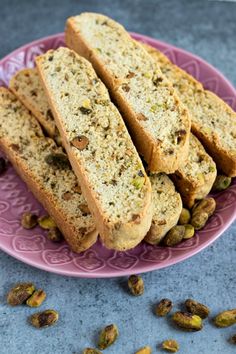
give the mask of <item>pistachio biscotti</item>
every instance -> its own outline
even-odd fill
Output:
[[[97,238],[97,233],[93,219],[88,209],[87,203],[83,197],[76,177],[71,169],[67,156],[63,152],[50,138],[45,138],[37,121],[32,115],[14,95],[4,88],[0,88],[0,145],[18,173],[26,183],[35,196],[42,204],[55,221],[71,248],[76,252],[80,252],[85,250],[95,243]]]
[[[160,173],[161,174],[152,175],[150,179],[152,187],[153,211],[153,215],[151,227],[145,239],[149,243],[154,244],[158,244],[165,235],[173,226],[177,224],[182,207],[182,204],[180,196],[175,190],[174,186],[170,179],[164,174]],[[31,98],[23,88],[19,87],[18,92],[19,93],[24,96],[24,101],[27,105],[28,100],[32,100],[32,103],[36,111],[40,111],[40,105],[39,107],[38,102],[34,101]],[[39,76],[35,70],[36,69],[26,69],[30,77],[33,71],[34,79],[37,80],[37,87],[42,87]],[[20,72],[17,74],[19,79],[20,75],[21,76]],[[47,97],[42,97],[45,102]],[[37,89],[35,89],[36,94],[38,94]],[[192,140],[190,136],[190,145]]]
[[[112,96],[125,120],[137,149],[147,162],[149,170],[153,172],[160,172],[173,173],[185,159],[188,153],[188,149],[190,126],[190,121],[188,113],[177,97],[170,82],[164,77],[155,61],[140,44],[134,41],[121,25],[103,15],[92,13],[82,13],[81,15],[69,18],[67,21],[65,33],[67,46],[82,55],[92,63],[96,71],[109,89]]]
[[[160,66],[163,73],[173,84],[181,100],[186,106],[190,113],[191,119],[192,131],[199,139],[217,164],[218,169],[227,175],[232,177],[236,176],[236,113],[221,99],[213,93],[204,89],[202,85],[190,75],[175,65],[163,54],[154,48],[145,45],[146,50],[150,53]]]
[[[210,156],[206,153],[203,147],[196,137],[190,134],[190,146],[188,158],[184,164],[176,171],[172,178],[181,194],[185,205],[189,207],[192,206],[195,200],[205,197],[209,192],[214,182],[216,174],[216,167]],[[46,118],[40,112],[40,106],[39,101],[34,100],[29,93],[30,91],[28,86],[27,91],[23,85],[19,84],[17,92],[20,97],[23,97],[22,102],[28,107],[29,105],[33,106],[37,118],[40,113],[41,118],[40,122],[47,122]],[[34,85],[34,90],[37,97],[40,95],[43,101],[47,102],[46,96],[43,90],[43,87],[36,69],[27,69],[27,73],[29,77],[33,76],[35,84]],[[23,81],[20,79],[25,73],[25,69],[16,74],[19,82]],[[46,124],[42,125],[48,133]],[[15,82],[14,78],[11,82]]]
[[[159,244],[162,239],[171,228],[177,224],[182,208],[182,201],[179,193],[176,192],[175,187],[173,183],[168,176],[163,173],[155,174],[150,176],[151,186],[152,184],[153,204],[153,215],[152,224],[150,229],[145,238],[145,241],[151,244]]]
[[[192,134],[190,134],[190,145],[188,158],[185,164],[182,165],[171,177],[181,195],[183,202],[187,207],[191,208],[194,204],[196,200],[203,199],[210,191],[212,187],[216,177],[217,172],[215,163],[212,159],[206,152],[204,148],[198,139]]]
[[[96,74],[89,62],[74,52],[66,48],[60,48],[55,51],[51,50],[36,59],[36,63],[60,134],[73,168],[78,178],[84,195],[91,211],[96,221],[96,225],[102,240],[106,247],[119,250],[124,250],[134,247],[144,238],[150,227],[152,218],[151,185],[139,157],[117,108],[112,104],[107,90]]]
[[[42,84],[39,80],[38,73],[36,68],[28,68],[19,71],[11,78],[9,86],[11,90],[34,115],[38,120],[42,126],[49,136],[57,142],[57,144],[61,145],[61,139],[49,106],[47,100]]]

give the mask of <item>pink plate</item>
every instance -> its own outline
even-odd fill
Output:
[[[52,243],[45,238],[44,232],[38,227],[32,230],[24,230],[19,223],[22,212],[29,211],[42,215],[44,210],[14,171],[11,165],[5,174],[0,177],[0,248],[7,253],[26,263],[44,270],[64,275],[92,278],[122,276],[137,273],[145,272],[166,267],[191,257],[212,243],[226,230],[236,217],[236,180],[227,191],[216,194],[217,206],[216,212],[211,218],[205,228],[194,237],[172,248],[153,246],[143,243],[132,250],[124,253],[107,250],[98,242],[92,248],[81,254],[74,254],[65,243],[58,245]],[[228,103],[236,111],[236,91],[228,81],[213,67],[198,57],[178,48],[142,35],[132,33],[133,38],[149,44],[163,51],[171,60],[203,83],[205,88],[213,91]],[[34,66],[34,57],[52,48],[54,49],[64,45],[64,34],[57,34],[52,36],[35,41],[20,48],[10,54],[0,61],[0,86],[7,86],[12,75],[22,68]]]

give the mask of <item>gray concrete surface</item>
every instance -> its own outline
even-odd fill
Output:
[[[112,354],[133,354],[140,346],[151,345],[155,354],[161,352],[159,345],[162,340],[169,338],[177,338],[181,347],[180,353],[193,354],[235,354],[235,348],[227,342],[229,336],[236,332],[235,326],[223,330],[215,328],[210,322],[206,321],[204,330],[196,333],[184,333],[172,327],[169,320],[156,318],[153,314],[153,304],[162,297],[171,297],[178,308],[183,300],[189,297],[193,297],[209,305],[212,310],[212,316],[223,309],[236,307],[236,288],[235,281],[236,259],[236,247],[235,243],[236,223],[210,247],[194,257],[172,267],[143,275],[146,287],[145,297],[134,298],[126,292],[126,278],[102,280],[91,280],[62,277],[32,268],[17,261],[0,251],[0,354],[20,354],[24,353],[45,354],[64,354],[81,353],[84,346],[95,346],[99,329],[106,324],[116,322],[120,329],[120,337],[116,344],[104,352]],[[63,31],[65,19],[69,16],[84,11],[93,11],[108,14],[124,24],[128,30],[139,32],[166,41],[195,53],[212,63],[236,85],[236,43],[235,39],[236,27],[236,4],[232,2],[192,1],[117,0],[63,1],[55,0],[21,1],[0,0],[0,58],[16,48],[32,40],[51,34]],[[9,308],[5,302],[5,294],[10,285],[21,280],[32,280],[40,287],[44,288],[48,296],[44,307],[57,309],[60,313],[60,320],[55,327],[39,331],[29,326],[25,318],[33,311],[26,307]]]

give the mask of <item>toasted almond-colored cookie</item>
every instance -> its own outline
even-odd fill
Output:
[[[181,209],[182,204],[179,194],[175,192],[173,184],[169,178],[164,174],[160,174],[151,176],[152,192],[155,202],[152,224],[147,236],[146,237],[146,241],[150,243],[159,243],[163,236],[177,223]],[[40,87],[41,83],[39,75],[35,76],[35,80],[38,80],[37,87]],[[37,111],[39,108],[37,102],[32,102],[32,103]],[[29,98],[26,93],[23,101],[27,102]],[[170,208],[167,208],[167,203],[168,199],[170,203]],[[30,75],[30,70],[35,70],[33,69],[28,69]],[[46,100],[46,97],[41,97],[45,100]],[[37,88],[36,91],[37,94]]]
[[[0,131],[0,145],[18,173],[26,183],[35,196],[41,203],[55,221],[73,251],[78,252],[84,251],[96,242],[97,238],[97,233],[93,219],[88,209],[85,210],[86,202],[78,188],[78,182],[76,177],[72,170],[67,156],[63,153],[62,149],[57,147],[53,140],[49,138],[45,138],[37,121],[33,116],[13,94],[8,90],[4,88],[0,88],[0,114],[1,118]]]
[[[160,66],[163,73],[173,84],[181,100],[186,106],[191,116],[192,131],[200,140],[208,152],[213,158],[217,165],[218,169],[228,176],[232,177],[236,176],[236,113],[220,98],[213,93],[204,89],[202,85],[190,75],[172,63],[170,60],[157,50],[149,46],[145,45],[146,50],[150,53]]]
[[[151,228],[145,238],[145,241],[151,244],[159,244],[162,239],[171,228],[177,224],[182,208],[182,203],[180,195],[176,192],[175,187],[173,183],[168,176],[163,173],[158,174],[150,175],[151,186],[152,184],[153,202],[153,216]]]
[[[37,69],[35,68],[26,68],[18,72],[11,78],[9,86],[11,90],[34,115],[38,120],[48,135],[56,141],[58,145],[61,145],[61,141],[59,133],[57,128],[50,108],[42,85],[39,79]]]
[[[205,151],[198,139],[191,134],[190,137],[190,147],[188,159],[186,161],[176,172],[172,179],[175,180],[175,183],[180,191],[185,204],[189,207],[193,205],[195,199],[200,199],[206,196],[210,191],[215,179],[216,171],[215,164],[210,157]],[[43,87],[36,69],[26,69],[30,78],[33,74],[34,81],[35,93],[37,97],[40,96],[44,102],[47,102],[46,96],[43,90]],[[24,91],[24,97],[22,101],[26,104],[27,108],[31,104],[34,108],[34,112],[40,112],[41,105],[39,100],[35,101],[31,95]],[[41,113],[41,120],[46,122],[46,118]],[[46,132],[48,126],[44,125]],[[18,77],[20,77],[20,73],[19,71]],[[51,121],[55,124],[55,122]]]
[[[187,207],[191,208],[196,200],[203,199],[210,191],[212,187],[216,177],[217,172],[215,163],[212,159],[206,152],[204,148],[198,139],[192,134],[190,136],[190,146],[188,158],[185,164],[182,165],[171,177],[175,184],[182,197],[184,203]]]
[[[67,20],[65,34],[67,46],[91,61],[96,71],[108,88],[122,115],[125,120],[134,142],[138,150],[148,164],[149,171],[173,173],[186,158],[188,153],[190,121],[188,112],[179,100],[170,82],[164,77],[155,61],[144,49],[141,44],[135,42],[120,24],[103,15],[92,13],[83,13],[78,16],[72,17]]]
[[[117,108],[111,102],[107,89],[97,76],[90,63],[74,52],[66,48],[60,48],[54,51],[49,51],[35,60],[60,134],[73,168],[78,178],[84,195],[96,222],[97,229],[105,246],[112,249],[123,250],[133,248],[144,238],[150,227],[152,218],[151,185],[139,157]]]

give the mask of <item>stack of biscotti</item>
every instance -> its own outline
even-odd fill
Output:
[[[103,15],[92,13],[82,13],[81,15],[69,18],[66,25],[65,36],[67,46],[86,58],[92,63],[96,71],[106,85],[124,118],[136,147],[147,163],[150,172],[174,173],[187,157],[188,153],[190,125],[190,121],[188,112],[175,93],[172,85],[161,72],[156,62],[146,51],[141,44],[135,42],[120,24]]]
[[[90,63],[86,60],[67,48],[58,48],[36,58],[36,63],[49,103],[63,142],[74,171],[78,178],[83,192],[96,223],[97,229],[103,242],[106,247],[119,250],[124,250],[134,247],[144,238],[150,227],[153,213],[151,201],[151,185],[137,152],[132,142],[119,111],[111,102],[107,89],[97,76]]]
[[[180,195],[176,192],[173,184],[169,178],[161,172],[160,174],[152,175],[150,179],[152,187],[153,209],[153,215],[151,227],[145,238],[146,241],[152,244],[158,244],[168,231],[177,223],[182,207],[182,203]],[[25,75],[27,72],[27,77],[30,81],[34,80],[35,94],[37,98],[39,95],[44,103],[46,113],[50,108],[38,74],[37,69],[25,69],[18,72],[10,81],[10,87],[16,94],[26,107],[32,107],[32,110],[39,121],[49,134],[46,116],[43,116],[40,111],[41,105],[39,101],[34,99],[30,93],[30,87],[26,87],[25,82]],[[53,126],[56,123],[52,119]]]
[[[119,250],[126,250],[135,246],[144,239],[151,244],[158,244],[165,235],[178,221],[182,208],[181,196],[185,205],[190,207],[209,192],[216,176],[216,166],[198,139],[190,133],[190,119],[197,108],[197,118],[201,120],[206,105],[210,110],[206,96],[212,100],[211,94],[205,91],[200,83],[176,68],[162,54],[135,42],[121,25],[102,15],[85,13],[69,19],[66,28],[66,44],[93,63],[96,73],[90,63],[72,50],[65,48],[51,50],[36,59],[37,68],[23,70],[15,75],[10,82],[10,88],[19,99],[35,116],[47,134],[66,149],[66,154],[49,139],[59,155],[69,159],[87,203],[82,209],[86,215],[92,213],[94,222],[104,244],[108,248]],[[149,179],[129,135],[119,111],[121,112],[137,148],[148,164]],[[111,103],[107,88],[108,88],[120,111]],[[164,172],[169,173],[181,195],[176,192],[174,184]],[[217,133],[225,133],[219,129],[218,118],[213,117],[217,122]],[[193,117],[192,130],[198,136],[193,127],[197,119]],[[222,115],[227,111],[221,102]],[[71,194],[69,188],[65,194],[68,198]],[[226,139],[228,144],[228,135],[223,135],[222,140]],[[101,77],[107,87],[100,81],[97,74]],[[201,101],[203,92],[206,100]]]
[[[0,115],[1,119],[0,128],[0,145],[18,173],[26,183],[29,188],[53,218],[73,251],[78,252],[84,251],[95,243],[97,238],[97,234],[94,221],[79,187],[77,179],[71,168],[68,158],[61,149],[57,147],[53,140],[45,137],[37,121],[32,115],[14,95],[4,88],[0,88]]]
[[[174,86],[181,100],[187,107],[191,115],[192,132],[197,136],[216,163],[219,170],[231,177],[236,176],[236,114],[226,103],[213,93],[204,89],[202,85],[190,75],[175,65],[163,54],[154,48],[145,45],[146,50],[150,53],[160,66],[162,71],[166,77],[170,79]]]
[[[185,164],[179,167],[179,168],[172,177],[180,192],[185,205],[191,207],[195,201],[204,197],[208,194],[212,187],[216,176],[216,169],[215,164],[209,155],[205,151],[200,142],[191,133],[190,138],[190,145],[189,154]],[[10,88],[23,103],[27,107],[31,107],[31,109],[49,135],[50,133],[46,116],[41,113],[41,105],[39,100],[34,99],[35,95],[40,98],[44,105],[44,111],[46,112],[50,110],[45,93],[38,74],[37,69],[25,69],[18,72],[10,81]],[[30,93],[31,91],[30,86],[26,86],[26,81],[25,77],[27,73],[27,82],[34,82],[34,97]],[[51,124],[55,127],[55,122],[52,117]],[[154,215],[155,213],[155,202],[154,204]]]
[[[131,39],[128,33],[118,24],[102,15],[86,13],[69,19],[66,26],[66,44],[90,60],[110,90],[118,104],[120,111],[124,110],[124,118],[127,112],[128,127],[131,119],[131,134],[137,146],[141,145],[141,153],[147,140],[149,148],[151,144],[143,135],[143,128],[147,133],[155,132],[158,142],[171,142],[173,148],[169,152],[177,151],[175,144],[181,141],[180,135],[186,131],[181,125],[180,120],[179,101],[176,96],[171,96],[170,91],[166,90],[167,80],[158,72],[158,80],[154,79],[155,75],[152,70],[159,70],[158,68],[154,69],[150,56],[144,54],[140,44]],[[216,174],[215,164],[199,142],[191,136],[190,141],[191,147],[196,151],[190,151],[189,155],[182,155],[184,160],[175,165],[175,169],[171,171],[159,159],[157,169],[151,162],[148,167],[151,171],[176,172],[173,176],[187,206],[192,206],[195,200],[204,197],[210,190],[214,182]],[[134,112],[137,117],[137,108],[145,117],[145,123],[141,122],[139,127],[133,129],[132,125],[135,121]],[[178,129],[178,134],[167,133],[169,123],[173,129]],[[162,150],[161,156],[167,164],[171,161]],[[175,107],[170,109],[170,96],[175,98]],[[132,106],[133,116],[131,111],[126,112],[127,106]],[[175,121],[171,120],[172,113],[175,117]],[[153,156],[157,156],[157,152],[153,152]],[[155,112],[149,114],[155,107]],[[158,137],[159,132],[163,138]],[[141,137],[139,141],[134,139]]]

